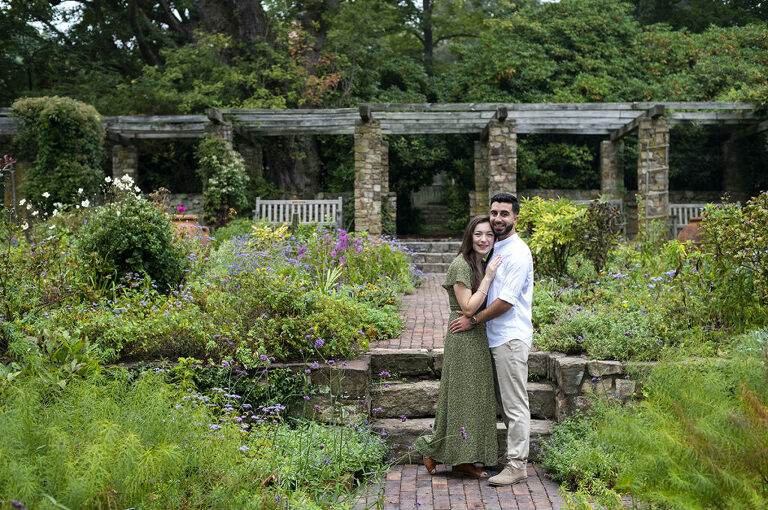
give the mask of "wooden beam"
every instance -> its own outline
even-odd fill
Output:
[[[654,105],[654,106],[623,126],[610,133],[610,140],[614,141],[637,129],[641,121],[646,119],[653,118],[663,115],[664,111],[664,107],[660,105]]]
[[[736,141],[756,134],[761,133],[768,131],[768,120],[763,120],[763,121],[748,127],[740,131],[734,132],[730,137],[730,141]]]

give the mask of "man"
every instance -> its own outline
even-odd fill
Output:
[[[510,485],[527,479],[526,467],[529,449],[530,415],[526,386],[528,374],[527,362],[533,331],[531,318],[533,291],[533,263],[530,249],[515,231],[520,209],[517,198],[508,193],[499,193],[492,197],[490,214],[492,227],[497,238],[493,254],[502,256],[502,262],[488,291],[488,306],[472,317],[461,316],[450,323],[450,331],[454,333],[467,330],[481,323],[485,323],[494,366],[496,394],[507,430],[507,449],[499,463],[504,466],[499,474],[489,479],[489,485]]]

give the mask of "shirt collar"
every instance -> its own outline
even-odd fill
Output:
[[[516,231],[515,233],[511,235],[507,238],[503,240],[499,241],[496,242],[494,246],[496,248],[500,248],[512,243],[513,240],[518,237],[518,233]]]

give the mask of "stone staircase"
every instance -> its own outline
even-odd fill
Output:
[[[459,240],[445,240],[414,239],[412,240],[405,240],[404,242],[413,255],[413,260],[416,267],[424,273],[445,273],[458,252],[461,244]]]
[[[311,384],[320,391],[311,397],[304,409],[315,417],[330,422],[346,422],[352,420],[361,413],[373,422],[375,430],[381,431],[396,458],[405,463],[422,462],[421,455],[415,454],[409,455],[411,446],[418,436],[431,433],[430,423],[434,423],[443,353],[442,349],[373,349],[364,356],[348,362],[343,366],[322,366],[311,373]],[[552,427],[557,415],[556,402],[556,389],[553,383],[546,379],[547,363],[535,355],[529,358],[529,372],[534,380],[528,381],[528,394],[531,413],[531,443],[546,439],[552,434]],[[497,427],[500,450],[504,448],[506,439],[506,427],[499,420]],[[531,458],[535,459],[536,448],[531,447]],[[304,364],[296,365],[295,370],[304,369]]]

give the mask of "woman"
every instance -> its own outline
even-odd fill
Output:
[[[479,478],[487,478],[488,474],[475,466],[477,462],[493,466],[497,461],[496,403],[491,359],[485,331],[485,325],[481,324],[468,331],[455,334],[447,332],[446,336],[439,394],[433,433],[417,439],[413,447],[424,456],[424,465],[430,474],[434,474],[436,463],[451,465],[453,471]],[[470,317],[484,304],[488,290],[502,257],[494,257],[483,273],[483,257],[491,251],[495,240],[489,216],[477,216],[471,220],[465,230],[459,254],[450,265],[443,286],[448,292],[451,311],[449,320],[457,319],[459,310]]]

